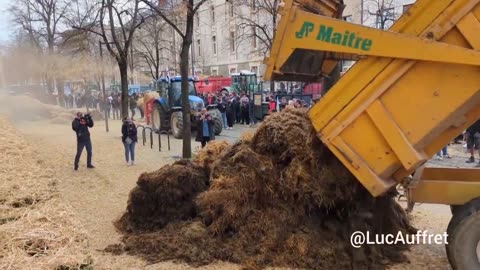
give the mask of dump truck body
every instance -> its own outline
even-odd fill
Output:
[[[350,23],[305,11],[288,1],[282,11],[281,31],[277,32],[271,56],[267,61],[267,78],[304,80],[317,80],[332,70],[326,63],[345,59],[353,59],[358,61],[342,78],[308,113],[321,139],[374,196],[382,194],[397,184],[402,182],[452,139],[480,117],[480,50],[480,39],[476,34],[480,28],[480,6],[477,1],[440,0],[436,1],[419,1],[393,25],[389,32]],[[324,64],[304,64],[310,69],[297,69],[292,64],[297,55],[311,54],[311,61],[322,59]],[[437,202],[450,203],[439,198]]]
[[[447,253],[450,263],[455,270],[480,269],[480,169],[427,168],[423,165],[436,153],[469,126],[480,118],[480,24],[480,0],[418,0],[387,32],[349,23],[336,19],[335,12],[311,12],[289,0],[285,0],[282,16],[267,64],[265,79],[281,80],[316,81],[323,77],[329,78],[338,60],[358,60],[309,112],[309,116],[321,140],[354,175],[373,196],[380,196],[400,184],[406,187],[410,210],[415,202],[448,204],[452,206],[452,218],[447,229],[448,238]],[[330,11],[328,3],[320,1],[319,5]]]

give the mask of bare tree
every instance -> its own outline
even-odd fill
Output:
[[[279,10],[281,1],[279,0],[236,0],[234,5],[238,5],[241,8],[235,8],[235,14],[239,19],[238,28],[243,30],[238,36],[239,42],[248,42],[252,53],[259,53],[266,55],[269,53],[272,46],[278,22],[280,18]],[[270,81],[270,88],[273,92],[274,86],[274,81]],[[233,6],[233,0],[229,0]]]
[[[235,0],[235,5],[239,5],[240,8],[235,8],[235,14],[240,20],[238,28],[244,30],[238,36],[239,40],[249,42],[254,50],[262,53],[263,54],[267,54],[272,46],[277,25],[280,17],[279,10],[281,1],[277,0]],[[234,0],[230,0],[232,6]]]
[[[140,12],[139,6],[140,0],[125,1],[115,0],[103,0],[89,1],[85,0],[84,4],[81,10],[77,7],[79,17],[72,21],[72,27],[78,29],[92,33],[100,37],[107,50],[116,61],[120,72],[121,84],[121,106],[122,118],[128,117],[128,72],[130,52],[135,31],[141,26],[145,19]]]
[[[395,6],[396,0],[366,0],[364,4],[364,13],[366,20],[371,22],[374,27],[384,30],[389,28],[392,25],[399,15],[396,12]]]
[[[10,8],[14,23],[20,26],[27,34],[32,44],[37,48],[39,53],[45,54],[47,60],[50,60],[50,57],[54,55],[57,43],[60,37],[61,31],[61,24],[67,12],[68,3],[62,0],[17,0]],[[55,61],[48,61],[49,66],[45,70],[45,74],[44,75],[48,90],[51,94],[54,90],[53,83],[56,75],[49,71],[54,69]],[[59,91],[60,98],[63,98],[63,91]]]
[[[169,39],[170,35],[166,34],[167,23],[159,17],[155,16],[147,19],[142,27],[141,31],[137,31],[136,36],[134,49],[135,55],[142,59],[149,69],[150,75],[153,80],[156,81],[160,78],[162,61],[169,61],[169,59],[162,57],[162,50],[171,51],[171,42]]]
[[[174,29],[175,32],[181,37],[182,41],[180,56],[181,91],[182,97],[183,132],[183,158],[191,158],[191,116],[189,100],[188,96],[189,92],[188,78],[189,68],[189,53],[193,37],[193,26],[195,14],[201,6],[206,0],[200,0],[196,1],[192,0],[182,0],[176,5],[170,5],[160,4],[165,2],[161,1],[141,0],[146,4],[159,16]],[[179,23],[179,16],[186,19]]]

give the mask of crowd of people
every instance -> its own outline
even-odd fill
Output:
[[[245,93],[238,94],[235,92],[228,93],[225,91],[217,93],[198,94],[203,99],[206,106],[211,105],[217,105],[218,108],[222,115],[223,128],[228,129],[233,129],[234,124],[238,124],[251,126],[255,124],[256,120],[254,116],[254,102],[252,98]],[[287,100],[287,98],[283,97],[277,100],[273,93],[269,93],[262,96],[262,102],[269,104],[269,113],[280,111],[286,108],[310,107],[313,104],[307,104],[304,100],[296,99]]]
[[[65,107],[69,109],[74,108],[85,108],[88,110],[92,109],[101,111],[102,113],[106,111],[108,119],[121,120],[121,95],[116,92],[107,95],[106,100],[101,93],[92,94],[94,93],[73,94],[65,95]],[[144,119],[144,113],[143,108],[137,106],[137,100],[144,95],[135,93],[129,97],[129,108],[131,117],[134,118],[137,110],[140,112],[140,117]]]
[[[198,94],[204,100],[205,106],[201,110],[197,125],[199,129],[197,133],[196,141],[200,142],[203,148],[210,141],[214,140],[214,124],[212,116],[208,112],[206,107],[210,105],[216,105],[222,116],[223,129],[231,130],[235,124],[251,126],[255,124],[255,118],[253,113],[254,105],[253,99],[245,93],[238,94],[234,92],[228,93],[224,91],[219,93]],[[121,96],[117,93],[109,94],[105,100],[101,94],[89,94],[83,94],[69,95],[65,97],[65,104],[67,108],[79,108],[96,109],[106,113],[108,118],[112,118],[115,120],[120,120],[121,114]],[[122,140],[125,150],[125,158],[127,165],[134,165],[135,161],[135,147],[138,139],[136,126],[134,120],[138,108],[143,119],[144,113],[142,108],[137,105],[137,100],[142,97],[142,94],[134,94],[129,97],[129,103],[130,117],[124,118],[121,130],[122,136]],[[78,113],[76,118],[72,121],[72,128],[75,132],[77,136],[77,151],[74,164],[74,169],[78,171],[79,160],[84,148],[87,150],[87,168],[95,168],[92,164],[92,146],[90,138],[89,128],[93,127],[93,119],[87,114]],[[273,94],[265,94],[262,101],[269,104],[270,113],[287,108],[309,107],[303,100],[295,99],[287,100],[285,96],[280,99],[276,98]]]

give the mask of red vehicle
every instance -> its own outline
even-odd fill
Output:
[[[322,93],[323,87],[322,83],[309,83],[305,85],[302,92],[303,95],[312,95],[312,99],[316,99],[320,97]]]
[[[227,89],[228,90],[232,84],[232,80],[230,77],[216,76],[212,76],[205,79],[194,82],[198,93],[203,94],[213,93],[217,93],[223,90],[223,89]]]

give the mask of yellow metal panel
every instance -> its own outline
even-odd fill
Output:
[[[357,155],[365,160],[374,160],[376,161],[369,164],[365,163],[364,164],[369,167],[372,172],[382,177],[385,176],[390,176],[387,174],[392,172],[390,166],[396,162],[397,158],[385,138],[378,129],[373,128],[375,125],[368,115],[364,113],[356,118],[352,124],[348,128],[344,129],[340,135],[336,136],[342,138],[343,142],[348,142],[348,147],[354,151]],[[374,177],[370,175],[369,178]]]
[[[379,57],[390,57],[419,60],[423,60],[453,63],[475,65],[480,65],[480,52],[426,39],[421,39],[415,36],[402,34],[375,29],[330,18],[301,11],[296,11],[296,15],[302,19],[295,19],[286,35],[291,36],[284,47],[287,52],[291,48],[348,53],[362,55],[371,55]],[[284,63],[282,58],[277,61],[278,65],[282,66]]]
[[[423,173],[422,171],[421,179],[440,181],[455,181],[476,182],[480,182],[480,170],[476,168],[424,168]]]
[[[480,197],[480,169],[434,168],[425,168],[420,173],[418,181],[413,186],[409,186],[409,199],[414,202],[427,203],[433,203],[455,205],[461,205],[475,198]]]
[[[372,81],[367,86],[359,95],[330,122],[329,125],[319,132],[322,136],[326,136],[329,138],[334,138],[357,117],[365,111],[370,105],[373,102],[381,95],[413,66],[415,62],[413,61],[401,60],[397,60],[392,63]],[[311,120],[316,123],[316,118],[315,120],[310,113]]]
[[[410,198],[413,202],[428,203],[455,205],[462,205],[471,200],[480,197],[480,182],[465,182],[448,180],[438,181],[422,180],[417,187],[410,190]]]
[[[338,108],[343,108],[372,80],[372,76],[379,73],[389,64],[393,61],[392,59],[378,58],[373,58],[358,61],[329,92],[326,96],[311,109],[310,116],[317,130],[323,129],[328,122],[339,112]],[[454,13],[448,8],[454,0],[442,0],[434,1],[424,0],[422,1],[417,1],[413,7],[408,11],[407,15],[403,16],[392,26],[391,31],[424,36],[432,30],[432,24],[438,23],[444,24],[443,18],[438,19],[438,21],[433,22],[443,12]],[[440,37],[455,26],[451,25],[442,29],[437,29],[438,33],[434,36]],[[335,89],[341,89],[336,92]]]
[[[457,27],[470,44],[474,49],[480,49],[480,38],[477,36],[480,32],[480,23],[476,17],[471,13],[469,13],[458,23]]]
[[[426,158],[419,153],[408,140],[401,129],[400,129],[391,115],[380,101],[375,100],[367,110],[367,112],[370,117],[387,142],[401,162],[406,170],[410,170],[417,167],[424,162]]]
[[[391,180],[385,180],[380,178],[372,171],[370,169],[357,154],[352,151],[349,146],[345,144],[343,140],[338,136],[333,143],[324,142],[339,159],[373,196],[377,196],[392,188],[392,187],[396,185],[396,182]],[[369,174],[370,177],[361,177]]]
[[[468,66],[450,65],[446,64],[440,65],[429,62],[422,62],[417,64],[384,94],[381,98],[382,103],[388,108],[392,115],[411,143],[420,147],[425,146],[429,142],[428,135],[430,134],[435,137],[442,131],[435,130],[438,126],[441,130],[449,127],[454,119],[450,116],[475,95],[480,85],[480,68]],[[446,145],[451,138],[448,138],[445,142]],[[417,75],[422,74],[421,80]],[[458,134],[462,131],[460,128]]]

